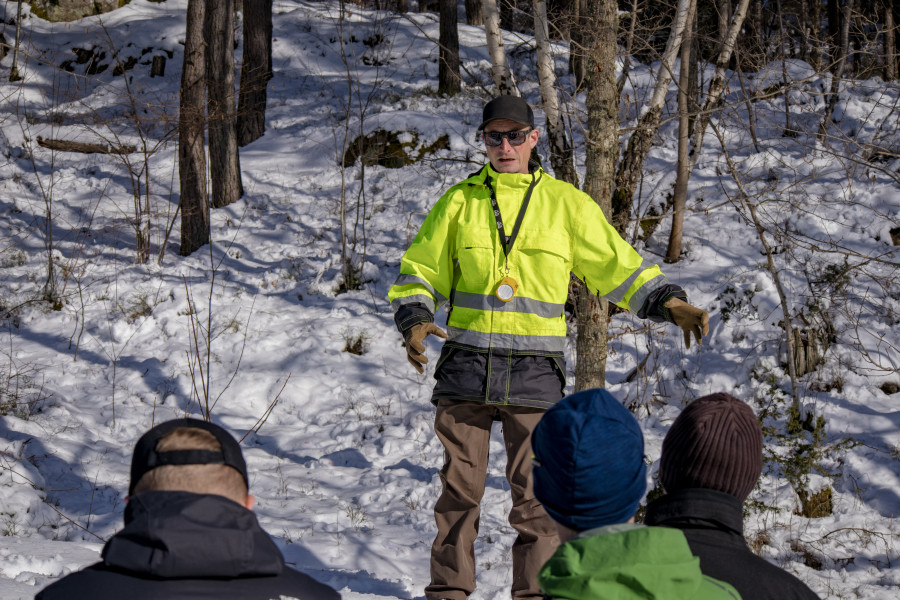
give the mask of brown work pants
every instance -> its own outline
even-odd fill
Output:
[[[537,572],[558,546],[557,532],[553,522],[533,495],[531,479],[532,459],[530,436],[545,410],[518,406],[503,406],[439,400],[435,420],[435,431],[445,448],[444,465],[440,473],[443,488],[434,510],[438,532],[431,550],[431,583],[425,590],[427,600],[451,599],[463,600],[475,590],[475,567],[474,544],[478,531],[481,501],[485,488],[491,430],[494,419],[501,422],[507,457],[506,476],[511,489],[512,505],[508,522],[518,533],[512,549],[512,598],[542,598],[537,582]]]

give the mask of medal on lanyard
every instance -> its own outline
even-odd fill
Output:
[[[507,262],[506,269],[507,275],[503,277],[497,285],[494,293],[497,298],[503,302],[508,302],[512,300],[519,287],[518,283],[509,274],[508,258],[518,233],[534,187],[541,177],[535,179],[532,173],[532,181],[527,190],[511,235],[506,237],[499,207],[494,190],[490,182],[489,175],[485,178],[485,183],[488,188],[493,209],[498,232]]]
[[[495,294],[497,298],[504,302],[509,302],[514,296],[518,288],[518,284],[512,277],[506,276],[499,283],[495,291]]]

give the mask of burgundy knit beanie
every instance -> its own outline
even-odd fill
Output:
[[[663,441],[659,478],[666,491],[670,493],[683,488],[707,488],[727,493],[743,501],[754,487],[762,471],[762,430],[756,415],[746,403],[725,393],[717,393],[699,398],[688,405],[676,419]]]

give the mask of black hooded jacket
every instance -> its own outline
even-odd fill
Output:
[[[736,497],[714,490],[693,488],[680,490],[653,501],[648,505],[644,522],[648,525],[670,527],[683,531],[692,553],[700,559],[700,568],[704,574],[731,584],[740,593],[742,600],[818,600],[818,596],[796,577],[753,553],[748,547],[743,536],[742,503]]]
[[[264,600],[286,598],[305,600],[337,600],[341,596],[330,587],[285,566],[283,556],[250,510],[222,496],[156,491],[139,494],[130,500],[124,515],[125,527],[107,542],[102,553],[102,561],[53,583],[36,595],[36,600],[88,600],[123,599],[134,600],[165,599],[169,600],[230,599]]]

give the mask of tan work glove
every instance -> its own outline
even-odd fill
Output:
[[[425,352],[424,339],[430,334],[445,339],[448,337],[444,331],[433,323],[427,322],[422,322],[414,325],[406,332],[404,337],[406,344],[407,357],[410,364],[412,364],[421,375],[424,371],[424,365],[428,360],[424,353]]]
[[[679,326],[684,332],[684,340],[687,348],[691,347],[691,332],[696,339],[698,344],[702,344],[702,336],[708,334],[709,330],[709,316],[707,311],[697,308],[678,298],[671,298],[664,304],[675,324]]]

